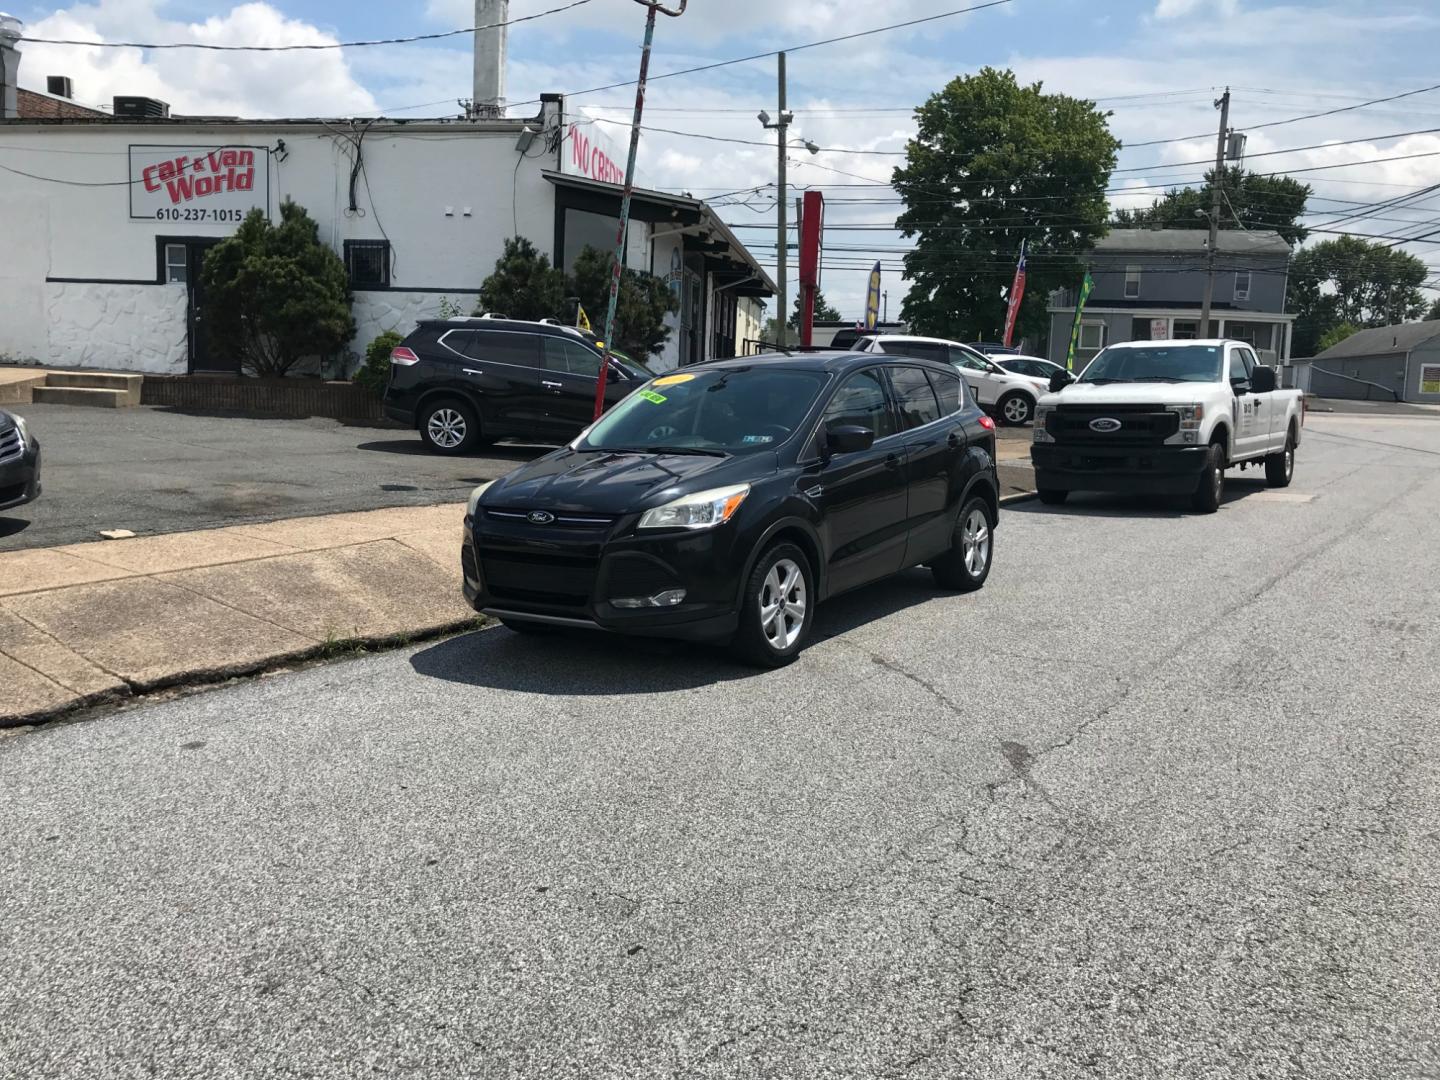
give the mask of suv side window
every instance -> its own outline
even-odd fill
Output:
[[[927,370],[926,373],[929,377],[940,405],[941,416],[948,416],[961,411],[965,404],[963,379],[957,373],[953,374]]]
[[[951,345],[948,349],[948,355],[940,357],[941,361],[948,360],[951,364],[967,370],[987,372],[991,369],[975,355],[968,350]]]
[[[918,428],[938,420],[942,413],[924,369],[909,367],[895,367],[890,370],[891,380],[903,426],[908,429]]]
[[[852,375],[837,389],[822,418],[822,432],[831,427],[855,425],[873,430],[877,440],[897,433],[898,425],[879,369],[870,369]]]
[[[543,368],[548,371],[594,378],[598,376],[601,357],[577,342],[550,336],[542,336]]]
[[[511,332],[477,330],[459,332],[447,339],[447,343],[473,360],[522,367],[537,368],[540,361],[537,335]]]

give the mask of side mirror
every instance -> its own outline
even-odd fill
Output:
[[[1271,392],[1277,389],[1278,382],[1276,368],[1264,365],[1253,368],[1250,384],[1251,391],[1258,394]]]
[[[617,383],[625,380],[625,375],[620,369],[612,365],[607,370],[607,383]]]
[[[875,432],[871,429],[856,425],[839,425],[826,430],[826,444],[831,453],[852,453],[865,451],[873,446],[875,439]]]
[[[1062,370],[1054,373],[1050,378],[1049,387],[1050,392],[1055,393],[1059,392],[1069,385],[1075,382],[1075,377],[1069,370]]]

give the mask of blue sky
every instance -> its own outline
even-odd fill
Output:
[[[1131,143],[1214,130],[1213,99],[1224,84],[1234,87],[1232,122],[1238,129],[1437,83],[1432,48],[1440,38],[1440,6],[1427,0],[1385,0],[1270,3],[1263,0],[1015,0],[1003,7],[791,55],[790,105],[800,114],[796,132],[830,149],[791,170],[796,185],[884,181],[897,158],[846,151],[900,151],[911,126],[907,110],[954,76],[993,64],[1063,92],[1094,98],[1113,111],[1112,130]],[[69,73],[81,100],[105,101],[115,93],[152,93],[183,111],[264,115],[353,115],[427,104],[400,115],[443,115],[470,90],[469,40],[446,42],[334,53],[263,57],[28,47],[21,83],[39,86],[47,73]],[[290,0],[238,4],[185,0],[107,0],[59,5],[9,1],[35,35],[117,39],[287,42],[398,36],[470,25],[473,0],[419,0],[410,4]],[[960,7],[965,0],[896,0],[884,6],[841,0],[693,0],[684,19],[660,21],[653,71],[660,72],[847,33]],[[644,11],[631,0],[594,0],[579,10],[516,27],[510,39],[510,98],[517,100],[634,78]],[[1396,103],[1251,133],[1251,154],[1340,140],[1369,141],[1253,160],[1255,169],[1302,168],[1440,150],[1440,134],[1381,140],[1375,136],[1440,126],[1439,91]],[[773,59],[655,83],[649,99],[648,124],[727,138],[767,139],[754,116],[761,107],[776,111]],[[642,179],[654,186],[711,195],[773,181],[774,149],[653,133],[642,142]],[[1315,185],[1315,226],[1348,206],[1440,181],[1440,156],[1304,174]],[[1154,184],[1194,180],[1202,167],[1154,168],[1213,156],[1213,137],[1124,151],[1116,202],[1146,202]],[[826,292],[850,317],[863,305],[863,271],[827,273]],[[627,119],[632,90],[572,98],[597,118]],[[773,221],[773,198],[762,190],[725,214],[741,227]],[[894,206],[834,207],[830,221],[888,219]],[[513,0],[515,16],[557,6],[565,0]],[[898,236],[876,234],[845,242],[900,247]],[[761,256],[769,235],[758,227],[741,231]],[[1412,248],[1439,267],[1436,245]],[[1375,232],[1404,226],[1393,221],[1364,227]],[[607,124],[617,143],[626,137],[623,125]],[[892,278],[892,311],[902,286]]]

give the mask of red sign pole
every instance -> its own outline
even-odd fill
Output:
[[[625,174],[619,225],[602,347],[602,361],[597,382],[594,404],[594,420],[598,421],[605,411],[605,392],[610,371],[612,338],[624,263],[628,228],[649,66],[657,11],[673,18],[684,14],[688,0],[680,0],[679,10],[670,10],[655,0],[635,0],[648,8],[627,165]]]
[[[824,207],[823,193],[814,190],[805,192],[801,217],[800,272],[801,300],[800,327],[801,346],[812,347],[815,304],[820,282]]]

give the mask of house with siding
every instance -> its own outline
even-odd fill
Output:
[[[1395,394],[1398,400],[1421,403],[1440,403],[1440,321],[1432,320],[1362,330],[1317,355],[1310,363],[1309,392],[1324,397],[1371,398],[1371,388],[1382,388]]]
[[[1224,230],[1219,235],[1210,327],[1199,327],[1208,267],[1207,229],[1116,229],[1098,242],[1087,258],[1094,286],[1084,309],[1075,366],[1079,371],[1105,346],[1125,341],[1222,337],[1246,341],[1267,363],[1283,365],[1289,360],[1294,315],[1284,312],[1291,247],[1276,231]],[[1050,359],[1063,365],[1066,361],[1079,288],[1057,291],[1050,296]]]

